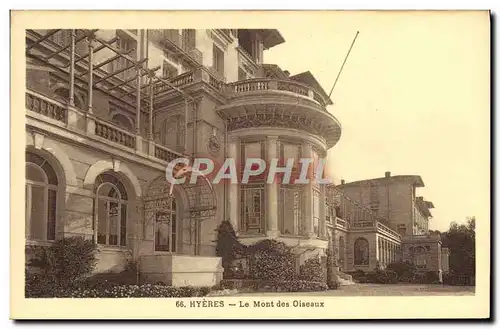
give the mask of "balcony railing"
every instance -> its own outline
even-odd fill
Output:
[[[319,103],[324,109],[327,104],[325,100],[315,94],[320,95],[315,90],[298,82],[285,80],[280,80],[264,78],[257,78],[255,79],[242,80],[228,84],[229,88],[229,93],[234,94],[239,94],[249,92],[268,90],[272,90],[288,92],[306,97]]]
[[[65,123],[67,122],[67,108],[63,105],[46,97],[30,92],[26,92],[26,108],[29,110],[37,113],[52,119]]]
[[[112,142],[117,143],[130,148],[135,148],[135,135],[122,129],[117,127],[110,123],[96,119],[95,122],[95,135],[106,139]]]
[[[142,143],[143,137],[132,132],[126,130],[110,122],[97,118],[93,115],[69,105],[51,99],[31,90],[26,90],[26,109],[28,118],[33,118],[38,121],[60,125],[73,132],[94,140],[100,145],[105,139],[105,144],[117,147],[135,154],[141,153],[154,159],[168,162],[176,158],[183,157],[181,153],[172,150],[167,147],[158,144],[150,140],[145,139],[145,143]]]

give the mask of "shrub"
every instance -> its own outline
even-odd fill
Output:
[[[377,283],[389,284],[393,284],[398,282],[398,276],[396,272],[391,270],[382,270],[377,272],[376,275],[376,279]]]
[[[69,237],[55,241],[51,246],[39,248],[34,257],[28,265],[39,269],[42,275],[45,276],[45,280],[53,280],[59,285],[63,286],[68,285],[83,278],[92,272],[96,262],[96,258],[94,252],[94,246],[92,242],[81,237]]]
[[[93,288],[85,287],[61,288],[54,291],[52,295],[48,296],[29,296],[32,297],[46,297],[69,298],[135,298],[139,297],[156,298],[170,298],[175,297],[179,298],[186,297],[202,297],[208,295],[211,289],[208,287],[174,287],[162,285],[144,284],[140,285],[119,285],[92,287]]]
[[[289,281],[296,278],[295,257],[290,248],[282,242],[270,239],[266,239],[258,242],[247,249],[252,266],[252,274],[255,279],[266,281]]]
[[[245,247],[238,240],[235,232],[230,222],[228,221],[222,221],[222,223],[217,227],[216,254],[217,256],[221,257],[224,270],[223,276],[226,278],[231,278],[233,273],[232,268],[232,264],[235,259],[242,256],[244,253]]]
[[[316,282],[326,282],[325,273],[325,267],[320,260],[318,256],[307,260],[306,260],[304,264],[300,266],[300,271],[299,278],[300,280]]]
[[[397,275],[399,281],[404,282],[411,282],[414,276],[417,271],[416,266],[408,262],[396,262],[388,265],[386,269],[394,271]]]

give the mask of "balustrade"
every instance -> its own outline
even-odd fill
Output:
[[[99,120],[95,120],[95,135],[106,139],[112,142],[114,142],[130,148],[135,148],[135,135],[119,128],[109,123],[104,122]]]
[[[67,108],[61,104],[58,103],[40,95],[36,95],[28,91],[26,94],[26,108],[29,110],[50,118],[61,122],[66,123],[67,121]]]

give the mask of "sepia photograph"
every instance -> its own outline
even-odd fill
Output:
[[[61,308],[80,301],[126,304],[133,310],[122,315],[149,318],[224,318],[233,310],[236,318],[298,318],[353,319],[441,317],[436,305],[441,305],[443,318],[490,317],[490,13],[486,11],[438,12],[331,11],[319,12],[210,12],[161,12],[145,13],[12,11],[11,15],[13,54],[12,112],[20,114],[12,122],[12,201],[17,205],[11,221],[12,256],[16,255],[12,303],[38,306],[12,307],[12,318],[73,317]],[[169,315],[141,305],[160,302],[170,309]],[[355,313],[356,300],[376,308]],[[460,306],[447,312],[443,297]],[[97,310],[86,317],[103,318],[103,313]],[[395,306],[376,315],[382,304]],[[393,314],[405,302],[410,308]]]

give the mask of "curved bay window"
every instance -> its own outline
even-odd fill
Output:
[[[355,240],[354,247],[354,265],[369,265],[369,244],[367,240],[363,238],[359,238]]]
[[[111,174],[105,173],[97,176],[94,189],[95,197],[95,209],[94,232],[94,241],[101,245],[118,246],[125,246],[127,234],[127,211],[128,199],[126,191],[121,181]]]
[[[26,239],[44,241],[51,240],[55,240],[56,226],[56,209],[58,180],[55,171],[45,159],[33,153],[26,153],[26,183],[25,187],[26,191],[25,206],[26,211],[25,224],[25,233]]]
[[[177,231],[178,227],[177,222],[177,208],[175,199],[165,199],[165,206],[162,210],[155,213],[155,251],[177,252]]]

